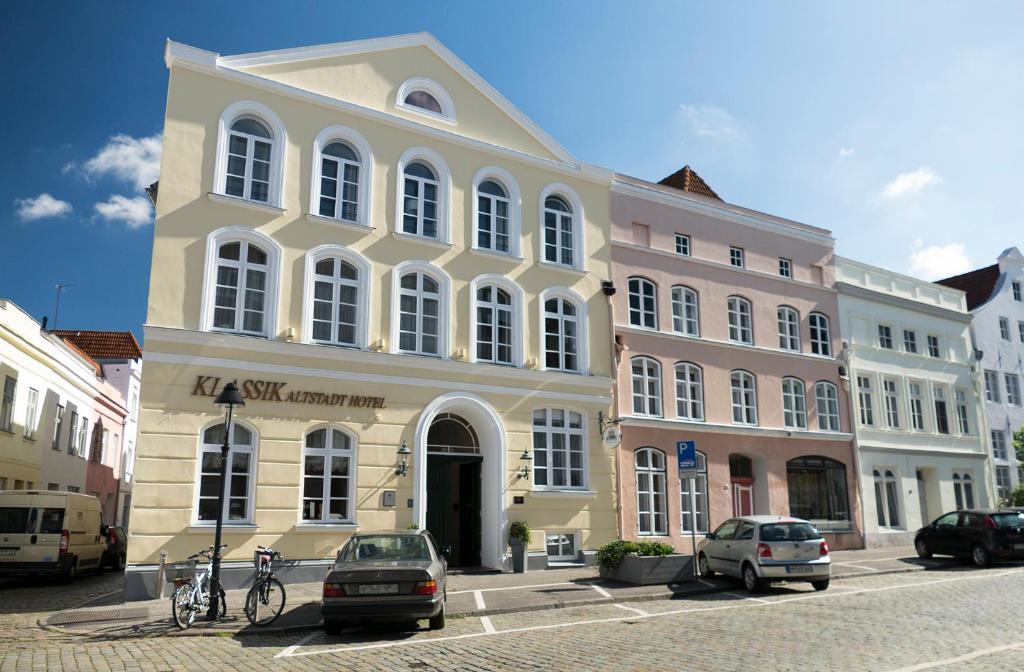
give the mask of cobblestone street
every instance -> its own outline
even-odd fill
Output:
[[[99,602],[116,586],[120,576],[88,577],[71,587],[48,584],[0,587],[0,672],[49,669],[102,670],[252,669],[256,666],[285,670],[352,669],[522,670],[527,669],[637,670],[731,670],[735,669],[792,670],[1016,670],[1024,656],[1024,567],[1010,565],[975,571],[951,562],[931,570],[902,574],[866,575],[835,582],[824,594],[803,586],[779,587],[753,598],[740,590],[683,599],[601,605],[451,620],[443,632],[406,632],[390,627],[361,628],[332,638],[319,631],[292,634],[225,637],[164,637],[124,629],[121,638],[74,636],[39,628],[36,623],[53,609]]]

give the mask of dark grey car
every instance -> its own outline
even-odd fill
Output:
[[[340,550],[336,560],[324,583],[322,610],[325,631],[335,635],[346,625],[360,622],[429,620],[431,629],[442,629],[445,624],[446,574],[447,561],[428,531],[398,531],[355,534]]]

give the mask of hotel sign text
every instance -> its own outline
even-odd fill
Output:
[[[317,392],[289,389],[285,389],[288,383],[272,381],[247,379],[239,383],[234,381],[239,388],[244,399],[270,402],[293,403],[328,406],[343,406],[380,409],[386,408],[386,398],[362,395]],[[191,396],[215,397],[221,385],[221,377],[197,375]]]

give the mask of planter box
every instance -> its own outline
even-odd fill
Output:
[[[676,554],[664,556],[639,556],[630,554],[623,557],[618,567],[614,569],[600,568],[600,577],[638,585],[668,584],[694,581],[693,564],[693,558],[689,555]]]

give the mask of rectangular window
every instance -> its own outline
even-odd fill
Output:
[[[17,379],[6,375],[4,383],[2,402],[0,402],[0,430],[11,432],[12,428],[13,416]]]
[[[992,451],[994,458],[1002,460],[1008,459],[1006,434],[1004,430],[990,430],[991,437]]]
[[[913,430],[922,431],[925,429],[924,420],[924,414],[923,410],[924,406],[922,388],[921,383],[909,382],[910,398],[910,410]]]
[[[77,445],[77,455],[81,456],[85,456],[88,450],[88,433],[89,421],[84,417],[82,416],[79,427],[79,435]]]
[[[1024,301],[1024,296],[1022,296],[1022,285],[1021,281],[1012,281],[1012,287],[1013,297],[1015,301],[1020,302]]]
[[[633,225],[633,241],[635,245],[646,247],[650,247],[650,235],[649,226],[645,224],[634,222]]]
[[[1000,403],[1001,399],[998,375],[996,371],[986,370],[984,372],[985,392],[987,401],[995,403]]]
[[[59,444],[63,423],[65,408],[64,406],[58,404],[55,408],[54,432],[52,440],[52,448],[55,450],[59,450],[60,446]]]
[[[878,325],[878,343],[880,348],[893,350],[892,328],[887,325]]]
[[[969,410],[966,390],[958,388],[955,392],[959,430],[962,435],[969,435],[971,432],[969,418]]]
[[[942,434],[950,434],[950,426],[948,412],[947,402],[944,389],[940,387],[933,388],[934,402],[936,417],[936,424],[938,432]]]
[[[1003,466],[995,466],[995,472],[997,489],[997,493],[1000,500],[1004,500],[1009,497],[1011,490],[1010,472],[1009,467]]]
[[[730,247],[730,262],[733,267],[743,268],[745,264],[744,257],[744,251],[742,248],[734,247]]]
[[[860,408],[860,423],[867,426],[874,426],[874,421],[872,400],[871,383],[870,378],[866,376],[857,376],[858,392],[858,400]]]
[[[1020,382],[1020,377],[1016,374],[1005,374],[1005,379],[1007,402],[1008,403],[1015,406],[1021,406],[1022,402]]]
[[[688,477],[680,479],[680,488],[681,532],[687,533],[691,531],[698,533],[704,533],[708,532],[707,489],[706,461],[702,454],[697,454],[698,470],[693,481],[694,487],[692,504],[695,511],[691,512],[691,500],[690,485],[691,481]],[[696,526],[693,527],[695,514]]]
[[[1008,318],[1000,316],[999,319],[999,325],[1001,338],[1006,341],[1011,341],[1009,322]]]
[[[781,277],[788,278],[792,278],[792,260],[784,258],[779,258],[779,273]]]
[[[584,454],[584,436],[582,415],[577,412],[560,409],[540,409],[533,412],[533,433],[534,485],[541,489],[585,489]]]
[[[1021,343],[1024,343],[1024,321],[1018,321],[1018,325],[1019,339]]]
[[[68,445],[67,450],[68,454],[76,454],[77,450],[78,432],[78,416],[77,412],[73,411],[71,413],[71,419]]]
[[[904,329],[903,333],[904,349],[906,353],[917,354],[917,340],[916,331]]]
[[[899,400],[896,380],[887,379],[883,381],[883,388],[887,427],[894,429],[900,428],[899,417]]]
[[[833,384],[826,382],[820,382],[816,384],[816,401],[819,429],[823,431],[832,431],[836,432],[840,431],[840,420],[837,388]]]
[[[38,391],[33,388],[29,388],[27,400],[27,404],[25,420],[24,437],[30,439],[34,438],[38,417]]]
[[[47,490],[50,491],[59,491],[60,489],[59,484],[57,483],[50,482],[47,486]]]
[[[575,534],[572,532],[558,532],[554,533],[546,533],[545,537],[547,554],[549,560],[575,560],[577,556],[575,540]]]
[[[938,358],[941,356],[938,337],[934,335],[927,335],[928,352],[929,356],[933,358]]]
[[[684,256],[691,256],[691,241],[690,236],[684,234],[676,233],[675,236],[675,253]]]
[[[80,492],[80,488],[76,486],[72,486],[68,485],[67,490],[69,492],[75,493],[79,493]]]

